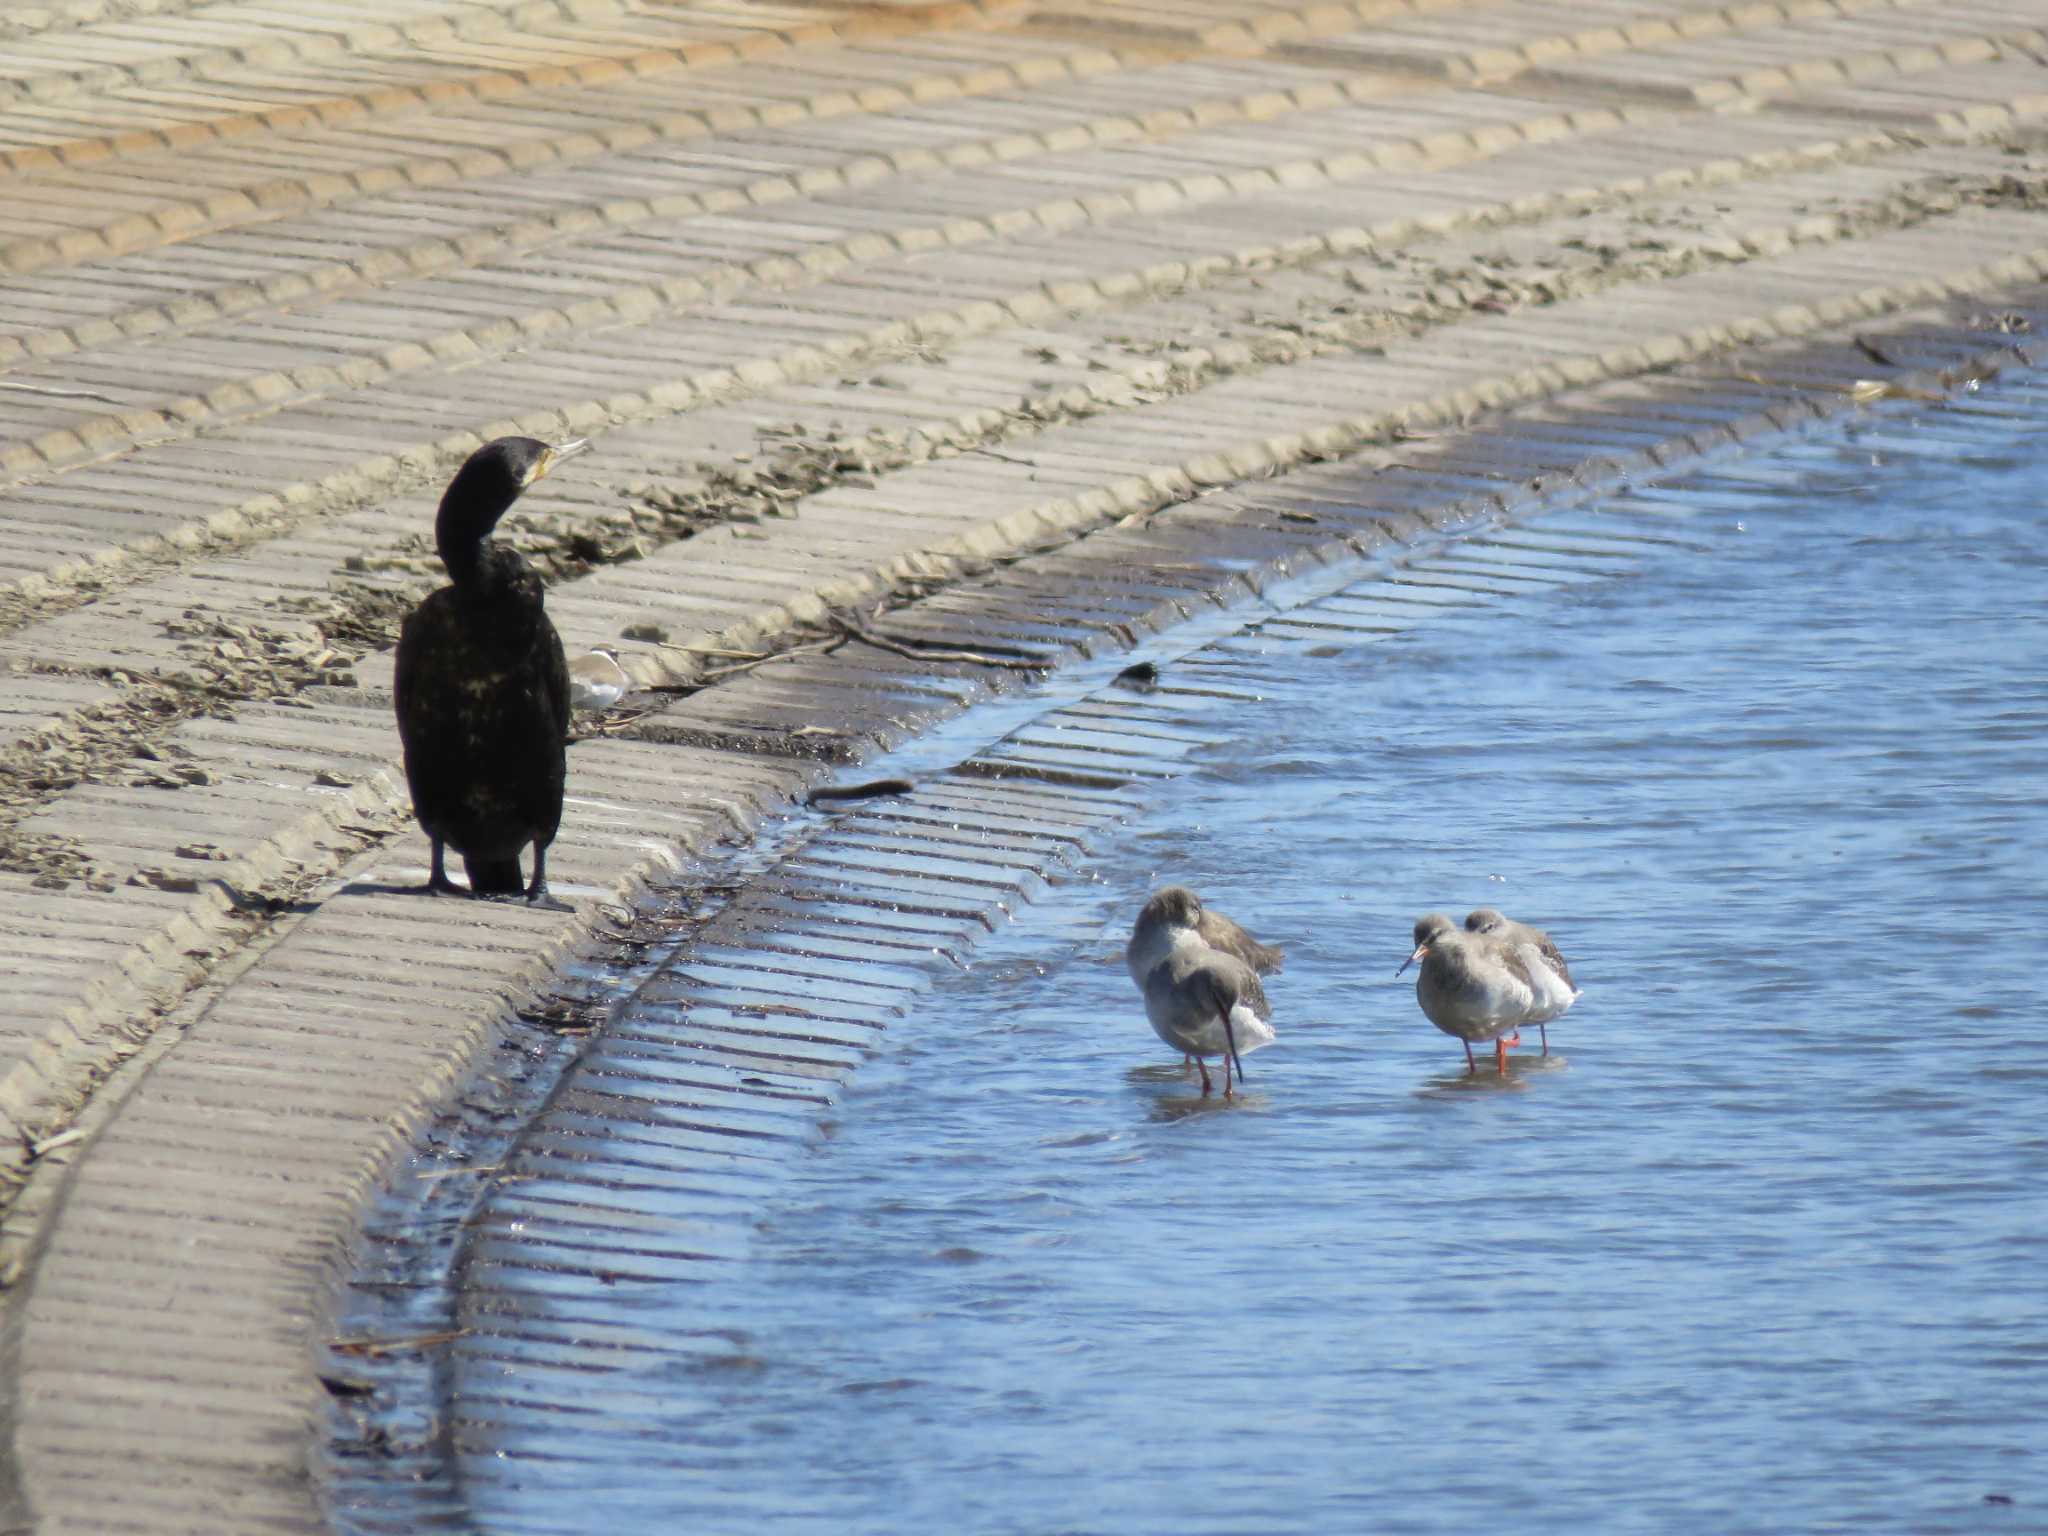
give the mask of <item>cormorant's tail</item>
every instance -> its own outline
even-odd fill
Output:
[[[464,860],[472,893],[479,896],[515,894],[524,894],[525,888],[516,856],[504,859],[482,859],[466,855]]]

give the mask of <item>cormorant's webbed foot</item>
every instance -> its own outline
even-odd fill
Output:
[[[525,894],[525,901],[536,910],[566,912],[574,910],[571,906],[549,895],[546,877],[546,845],[537,845],[535,850],[534,871]]]

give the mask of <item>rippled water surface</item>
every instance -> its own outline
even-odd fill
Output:
[[[2048,1510],[2048,1016],[2036,930],[2048,913],[2048,475],[2040,468],[2048,396],[2001,398],[1733,460],[1634,500],[1683,542],[1612,574],[1353,645],[1254,633],[1193,663],[1261,700],[1101,856],[941,982],[866,1068],[769,1209],[750,1258],[666,1295],[660,1320],[703,1346],[608,1380],[604,1444],[557,1425],[571,1460],[471,1478],[477,1507],[502,1529],[586,1529],[599,1493],[607,1528],[850,1532],[1734,1532],[2041,1529]],[[1150,1032],[1119,955],[1136,904],[1166,879],[1184,880],[1290,953],[1273,987],[1279,1032],[1236,1105],[1205,1104]],[[1418,914],[1487,904],[1551,927],[1586,993],[1541,1058],[1530,1035],[1509,1079],[1475,1076],[1393,975]]]

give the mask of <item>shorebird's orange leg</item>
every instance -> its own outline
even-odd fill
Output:
[[[1519,1033],[1497,1037],[1495,1041],[1498,1072],[1502,1075],[1507,1075],[1507,1054],[1509,1046],[1519,1044]]]
[[[1204,1061],[1199,1057],[1194,1057],[1195,1063],[1200,1071],[1202,1084],[1202,1097],[1210,1096],[1212,1089],[1211,1078]]]

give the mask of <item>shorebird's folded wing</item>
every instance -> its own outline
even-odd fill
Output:
[[[1227,916],[1211,908],[1204,907],[1196,930],[1203,943],[1241,962],[1257,973],[1264,974],[1279,970],[1284,962],[1284,950],[1277,946],[1264,944]]]
[[[1271,1007],[1258,975],[1249,964],[1226,955],[1216,972],[1219,982],[1227,977],[1227,996],[1230,1005],[1248,1008],[1262,1022],[1271,1022]]]
[[[1548,934],[1539,932],[1537,936],[1537,947],[1542,959],[1575,995],[1580,991],[1572,978],[1567,964],[1558,947]]]

